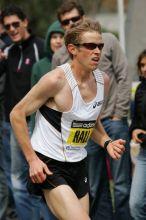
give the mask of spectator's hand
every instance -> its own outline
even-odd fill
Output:
[[[48,175],[52,175],[52,173],[48,168],[46,164],[37,157],[36,159],[30,162],[29,163],[30,168],[29,169],[29,174],[31,179],[33,183],[40,183],[44,182],[47,176]]]
[[[118,158],[119,160],[125,150],[124,143],[125,145],[126,141],[122,139],[118,139],[118,140],[113,141],[109,143],[107,147],[107,151],[112,158],[117,160]]]
[[[7,55],[0,49],[0,61],[7,59]]]
[[[146,131],[145,131],[141,129],[135,129],[134,131],[133,129],[132,136],[132,140],[136,143],[142,143],[142,140],[138,138],[138,135],[141,133],[146,134]]]

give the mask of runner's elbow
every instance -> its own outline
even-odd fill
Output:
[[[11,111],[9,117],[10,117],[10,121],[12,125],[15,121],[17,121],[21,114],[17,106],[15,106]]]

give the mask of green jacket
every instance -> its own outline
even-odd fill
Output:
[[[45,53],[45,57],[41,59],[33,65],[31,77],[31,87],[33,87],[39,80],[42,76],[51,70],[51,64],[53,53],[53,52],[50,47],[50,38],[52,33],[64,33],[63,29],[61,27],[60,23],[57,21],[55,21],[48,29],[45,40],[45,49],[44,47]],[[35,115],[34,113],[31,117],[31,131],[33,131],[35,123]]]
[[[57,21],[55,21],[48,29],[45,40],[45,49],[44,47],[45,53],[45,57],[41,59],[33,65],[31,79],[31,86],[34,86],[39,80],[42,76],[51,70],[51,64],[53,52],[50,47],[50,38],[52,33],[63,33],[64,35],[64,32],[60,25],[61,24]]]

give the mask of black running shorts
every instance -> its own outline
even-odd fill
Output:
[[[49,170],[53,172],[53,175],[48,175],[46,179],[42,184],[33,183],[30,178],[29,176],[28,181],[28,189],[31,194],[42,195],[43,197],[43,194],[42,189],[46,189],[50,190],[53,189],[58,186],[63,185],[69,185],[77,196],[79,198],[81,198],[86,195],[89,189],[88,185],[87,174],[86,159],[83,160],[78,162],[62,162],[52,159],[41,154],[37,152],[36,152],[39,158],[48,166]]]

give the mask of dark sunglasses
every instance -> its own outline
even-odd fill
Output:
[[[4,25],[4,27],[7,31],[10,30],[11,26],[13,26],[13,28],[19,28],[20,26],[20,22],[16,21],[18,22],[12,22],[14,23]]]
[[[74,45],[79,47],[83,47],[89,50],[93,50],[97,48],[100,50],[102,50],[104,46],[104,43],[98,43],[100,44],[92,43],[83,43],[81,44],[74,44]]]
[[[61,23],[63,25],[69,25],[70,21],[74,22],[72,23],[79,21],[81,17],[82,16],[76,16],[74,17],[73,17],[69,19],[62,20]]]

